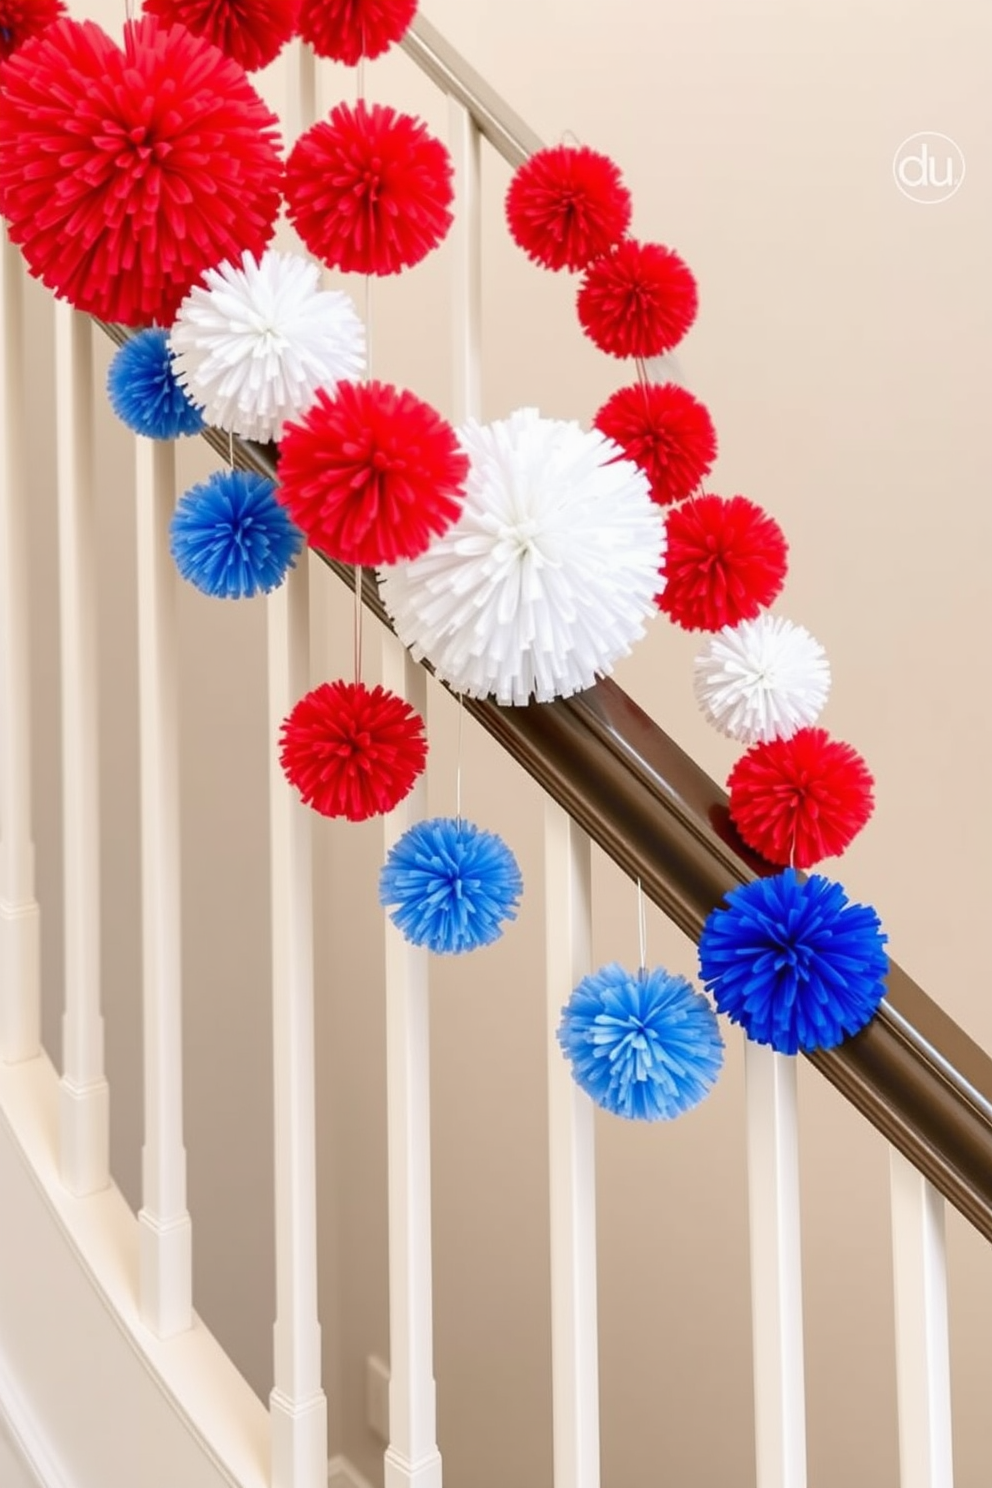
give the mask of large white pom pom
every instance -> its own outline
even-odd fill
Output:
[[[767,613],[715,633],[695,661],[694,692],[706,717],[724,734],[746,745],[788,738],[816,721],[829,694],[830,670],[823,647],[802,627]]]
[[[365,330],[347,294],[319,289],[320,267],[309,259],[268,249],[259,260],[246,251],[239,265],[229,262],[207,271],[181,304],[169,338],[176,376],[212,426],[261,442],[280,438],[285,421],[301,417],[313,405],[318,387],[331,388],[340,380],[360,378],[365,367]]]
[[[471,463],[461,517],[418,558],[380,571],[381,593],[399,636],[418,660],[426,657],[449,687],[470,697],[494,696],[505,705],[547,700],[588,688],[642,637],[663,582],[659,574],[665,543],[663,515],[650,498],[647,477],[598,431],[584,432],[577,424],[543,419],[535,409],[523,409],[489,426],[470,422],[458,435]]]

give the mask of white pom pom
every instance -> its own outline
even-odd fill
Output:
[[[584,432],[577,424],[543,419],[535,409],[523,409],[487,427],[471,422],[458,435],[471,461],[465,500],[459,520],[418,558],[380,571],[381,594],[400,637],[417,659],[428,658],[442,680],[471,698],[494,695],[500,703],[525,704],[533,695],[540,702],[588,688],[630,650],[655,612],[665,540],[663,514],[650,498],[647,477],[598,431]]]
[[[791,737],[801,728],[814,724],[827,700],[830,684],[830,670],[823,647],[803,628],[779,616],[765,614],[715,633],[695,661],[694,691],[705,715],[722,733],[746,745]]]
[[[365,330],[347,294],[319,289],[320,266],[304,257],[268,249],[259,261],[247,251],[238,265],[229,262],[207,271],[183,301],[169,336],[176,376],[194,402],[202,406],[209,425],[261,442],[279,438],[285,422],[303,416],[313,404],[318,387],[331,388],[340,380],[360,378],[365,367]]]

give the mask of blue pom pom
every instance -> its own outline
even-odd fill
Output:
[[[628,1119],[651,1121],[672,1119],[696,1105],[709,1092],[723,1064],[723,1045],[716,1018],[707,1000],[686,979],[659,968],[630,973],[614,962],[581,981],[563,1011],[557,1039],[571,1063],[575,1081],[605,1110]]]
[[[302,544],[302,536],[276,498],[274,482],[256,473],[242,470],[223,470],[188,491],[178,502],[170,527],[170,549],[182,576],[211,598],[246,598],[278,588]]]
[[[415,824],[394,844],[380,873],[380,902],[408,941],[441,954],[462,953],[491,943],[502,934],[504,921],[515,918],[523,882],[514,855],[501,838],[458,818],[437,818]]]
[[[884,947],[887,939],[874,908],[849,902],[841,886],[817,874],[802,882],[792,869],[745,884],[728,894],[725,907],[713,911],[705,923],[699,946],[700,975],[721,1013],[742,1025],[749,1038],[787,1054],[833,1047],[863,1027],[872,1017],[884,994],[888,962]]]
[[[133,432],[156,440],[172,440],[182,435],[198,434],[206,426],[201,410],[191,402],[175,377],[165,329],[154,328],[140,331],[117,351],[109,367],[107,389],[114,412]]]

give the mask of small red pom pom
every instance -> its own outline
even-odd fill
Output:
[[[651,357],[666,354],[681,340],[695,319],[698,303],[695,279],[681,258],[664,246],[627,239],[619,243],[609,254],[588,265],[577,299],[578,316],[585,332],[601,350],[618,357]]]
[[[417,263],[441,241],[451,225],[452,169],[447,149],[417,120],[383,105],[359,103],[354,109],[343,104],[301,136],[287,162],[285,191],[289,217],[306,246],[326,265],[349,271],[387,276]]]
[[[338,681],[323,684],[300,699],[282,725],[280,762],[289,781],[300,793],[304,802],[325,816],[360,821],[389,811],[408,794],[426,764],[427,747],[422,718],[403,699],[379,686],[369,690],[362,683]]]
[[[506,196],[506,216],[512,237],[533,261],[553,270],[580,270],[609,251],[624,235],[631,219],[631,199],[617,166],[607,156],[585,147],[558,146],[537,151],[515,173]]]
[[[364,57],[375,58],[404,36],[417,10],[417,0],[302,0],[299,21],[299,33],[318,55],[354,66]]]
[[[666,582],[658,604],[678,625],[688,630],[714,631],[753,618],[776,598],[783,585],[787,567],[787,543],[779,526],[756,505],[739,494],[728,500],[710,494],[673,508],[666,516],[667,544],[663,570]]]
[[[716,433],[706,407],[684,389],[674,384],[635,384],[617,391],[595,415],[593,425],[622,448],[626,456],[640,467],[649,478],[653,499],[662,506],[678,502],[692,493],[712,467],[717,451]]]
[[[313,546],[343,562],[364,566],[380,566],[420,555],[460,514],[469,464],[450,425],[414,394],[374,381],[368,384],[339,382],[332,395],[322,388],[302,422],[287,425],[279,452],[280,499]]]
[[[868,820],[873,808],[873,779],[861,756],[848,744],[834,740],[821,728],[803,728],[790,738],[756,745],[736,763],[728,781],[730,815],[744,841],[771,863],[804,868],[843,851]]]
[[[39,34],[49,25],[66,12],[62,0],[0,0],[0,61],[9,58],[23,43]]]
[[[282,168],[278,150],[277,120],[251,87],[241,67],[181,26],[164,28],[148,17],[125,26],[123,52],[95,23],[58,20],[4,63],[0,102],[0,209],[33,274],[81,311],[130,326],[171,322],[184,296],[205,269],[247,250],[259,256],[272,234],[279,209]]]
[[[253,71],[268,65],[295,33],[299,0],[144,0],[144,13],[154,15],[166,24],[178,23],[212,43],[247,71]]]

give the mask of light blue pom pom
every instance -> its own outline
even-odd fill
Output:
[[[513,853],[499,837],[458,818],[437,818],[415,824],[394,844],[380,873],[380,902],[408,941],[441,954],[455,954],[485,946],[502,935],[505,920],[514,919],[522,888],[521,875]]]
[[[155,328],[140,331],[119,349],[112,360],[108,373],[107,390],[115,414],[135,433],[157,440],[172,440],[180,436],[200,433],[205,426],[201,410],[191,402],[175,377],[165,330]]]
[[[256,473],[242,470],[217,471],[205,482],[194,487],[180,499],[170,525],[170,549],[182,576],[210,597],[246,598],[278,588],[302,545],[302,536],[276,498],[274,482]]]

